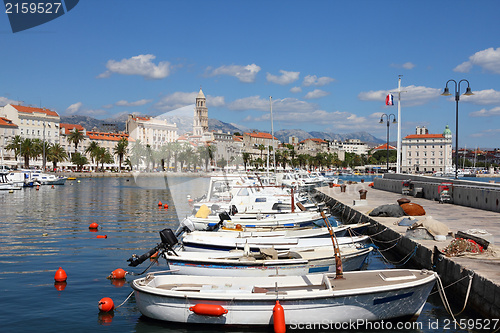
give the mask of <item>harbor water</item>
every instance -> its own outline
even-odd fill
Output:
[[[141,273],[147,266],[148,261],[136,268],[129,268],[126,260],[133,254],[141,255],[159,243],[159,231],[168,227],[176,230],[180,218],[187,216],[191,210],[188,201],[188,195],[195,199],[203,194],[208,184],[207,179],[199,177],[169,177],[168,181],[161,177],[125,177],[85,178],[78,180],[68,180],[64,186],[40,186],[39,191],[35,188],[28,188],[10,193],[6,191],[0,192],[0,264],[2,268],[0,272],[0,327],[1,332],[158,332],[220,332],[221,328],[166,323],[150,320],[140,315],[133,296],[126,300],[132,291],[129,285],[135,274]],[[399,330],[394,326],[373,326],[371,331],[385,330],[407,332],[472,332],[456,326],[444,308],[438,294],[434,293],[429,299],[416,323],[405,323]],[[366,269],[378,269],[394,267],[384,261],[380,254],[372,254],[366,264]],[[110,313],[99,314],[98,301],[109,296],[119,308]],[[114,281],[106,278],[118,267],[130,272],[125,281]],[[67,284],[54,284],[54,274],[60,266],[67,274]],[[467,309],[459,318],[464,323],[473,320],[484,320]],[[229,331],[272,331],[272,328],[233,328]],[[161,270],[166,268],[165,260],[161,260],[152,270]],[[314,327],[315,330],[334,331],[334,326]],[[451,305],[456,312],[460,311],[463,300],[457,300],[458,304]],[[89,225],[94,222],[100,225],[97,231],[89,231]],[[292,331],[310,327],[299,326],[288,328]],[[160,201],[169,208],[157,205]]]

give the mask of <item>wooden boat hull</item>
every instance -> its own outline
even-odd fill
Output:
[[[344,273],[344,279],[334,280],[334,274],[307,275],[300,277],[231,278],[225,277],[203,277],[180,275],[165,275],[134,280],[132,285],[139,310],[145,316],[159,320],[186,323],[244,325],[273,325],[273,309],[278,299],[284,310],[286,325],[294,325],[385,320],[403,317],[418,317],[435,282],[435,273],[427,271],[405,270],[387,270],[385,271],[365,271]],[[228,311],[219,315],[209,315],[192,311],[199,304]]]

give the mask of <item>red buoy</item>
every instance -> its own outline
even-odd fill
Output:
[[[118,268],[111,272],[111,274],[107,277],[110,279],[124,279],[127,272],[124,270],[120,268]]]
[[[101,238],[106,239],[107,237],[107,235],[97,235],[96,238]]]
[[[194,312],[194,313],[199,315],[214,316],[220,316],[227,313],[229,311],[220,305],[212,304],[207,304],[199,303],[201,304],[196,304],[196,305],[189,308],[189,310]]]
[[[63,282],[67,280],[67,275],[65,271],[60,267],[59,268],[56,272],[54,278],[56,282]]]
[[[273,318],[274,332],[277,333],[284,333],[286,332],[286,328],[284,310],[282,306],[280,304],[278,300],[277,300],[275,305],[273,309]]]
[[[37,185],[36,189],[38,192],[39,188],[39,185]]]
[[[162,206],[162,202],[160,201],[159,200],[158,206]]]
[[[89,226],[89,229],[98,229],[99,225],[98,224],[94,222],[95,223],[91,223]]]
[[[99,301],[98,306],[99,310],[103,312],[108,312],[114,309],[114,304],[112,299],[108,297],[104,297],[106,298],[103,298]]]
[[[164,204],[164,209],[168,209],[169,205],[168,207],[168,204]]]

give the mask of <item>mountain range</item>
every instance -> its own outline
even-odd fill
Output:
[[[385,143],[385,140],[380,139],[366,132],[356,132],[344,134],[338,134],[330,132],[324,132],[314,131],[308,132],[298,129],[284,129],[274,133],[276,138],[285,143],[289,143],[289,137],[294,136],[300,141],[310,138],[318,138],[330,141],[335,140],[339,140],[344,141],[348,139],[358,139],[370,145],[376,145]],[[61,116],[61,123],[77,124],[82,126],[88,130],[93,130],[111,132],[118,132],[125,131],[125,123],[128,115],[122,115],[116,118],[110,118],[101,120],[86,116],[73,115],[71,116]],[[209,118],[209,130],[233,133],[237,132],[241,133],[255,131],[259,131],[256,129],[251,129],[247,127],[232,123],[226,123],[216,119]],[[176,123],[179,135],[191,131],[193,123],[193,118],[188,116],[171,116],[162,118],[172,123]]]

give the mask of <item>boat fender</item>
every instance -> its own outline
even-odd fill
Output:
[[[281,305],[278,300],[277,300],[275,305],[273,309],[273,320],[274,332],[277,333],[285,333],[286,331],[285,316],[283,307]]]
[[[108,297],[105,297],[101,299],[98,304],[98,307],[101,312],[108,312],[114,309],[114,303],[112,299]]]
[[[228,313],[228,310],[224,308],[220,305],[212,304],[206,304],[200,303],[193,306],[188,309],[198,315],[214,316],[218,316],[217,317]]]

